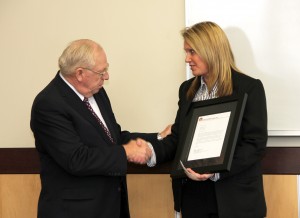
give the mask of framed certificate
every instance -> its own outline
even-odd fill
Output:
[[[199,173],[211,173],[225,171],[229,171],[231,166],[234,151],[247,98],[247,93],[242,96],[229,96],[192,103],[192,105],[183,128],[184,132],[180,139],[176,155],[173,164],[171,174],[172,177],[185,177],[184,168],[190,168]]]

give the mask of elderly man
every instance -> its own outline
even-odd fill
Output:
[[[102,47],[94,41],[83,39],[72,42],[63,52],[59,59],[59,66],[60,70],[52,81],[38,94],[33,103],[31,115],[31,128],[34,134],[36,147],[39,153],[41,165],[40,177],[42,186],[38,206],[38,218],[130,218],[129,212],[126,182],[127,161],[143,164],[147,162],[152,153],[146,142],[140,138],[155,140],[156,134],[129,133],[128,131],[122,131],[114,116],[109,99],[103,87],[104,81],[109,79],[107,57]]]

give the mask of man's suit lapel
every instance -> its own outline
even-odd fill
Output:
[[[104,131],[102,127],[101,127],[96,119],[88,109],[84,103],[72,89],[61,79],[59,75],[57,75],[55,79],[56,81],[57,86],[60,91],[61,95],[65,98],[66,102],[70,105],[70,107],[75,109],[78,113],[78,114],[91,123],[93,127],[95,127],[98,131],[108,143],[112,143],[111,142],[107,135]]]

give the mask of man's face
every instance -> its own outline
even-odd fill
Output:
[[[109,79],[108,68],[109,65],[107,61],[106,55],[103,49],[97,49],[95,53],[94,52],[95,66],[91,69],[85,68],[81,69],[83,70],[83,76],[82,85],[83,87],[86,91],[86,97],[89,97],[98,92],[102,87],[104,83],[104,80],[108,80]]]

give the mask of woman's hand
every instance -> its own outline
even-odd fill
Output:
[[[192,180],[197,181],[204,181],[208,179],[214,175],[213,173],[211,174],[201,174],[197,173],[190,168],[186,168],[185,173],[188,177],[189,178]]]
[[[169,135],[171,134],[171,130],[172,124],[169,124],[163,131],[158,134],[163,138],[164,138]]]

